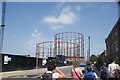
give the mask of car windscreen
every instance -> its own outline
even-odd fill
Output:
[[[86,67],[86,65],[80,65],[80,67]]]

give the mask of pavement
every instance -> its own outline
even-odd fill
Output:
[[[23,75],[35,75],[35,74],[39,74],[40,72],[46,72],[47,70],[46,68],[40,68],[40,69],[32,69],[32,70],[19,70],[19,71],[9,71],[9,72],[1,72],[0,75],[2,75],[2,78],[12,78],[12,77],[17,77],[17,76],[19,77],[19,76],[23,76]],[[71,66],[63,66],[63,67],[58,67],[58,68],[62,69],[62,68],[66,68]],[[72,66],[71,67],[72,67]]]

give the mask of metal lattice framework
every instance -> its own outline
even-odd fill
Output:
[[[75,32],[61,32],[63,33],[59,33],[54,36],[54,41],[59,43],[55,43],[55,53],[58,55],[64,55],[68,57],[72,57],[76,56],[80,57],[84,57],[84,38],[83,34]],[[77,46],[77,50],[76,47],[74,50],[73,46],[74,47],[75,44]],[[65,42],[61,44],[59,42]],[[72,43],[73,44],[68,44],[68,43]],[[70,49],[73,48],[73,50]],[[64,51],[65,49],[65,53]]]
[[[69,42],[63,42],[53,41],[49,41],[47,42],[42,42],[37,44],[36,47],[37,47],[36,50],[37,54],[36,52],[36,56],[43,58],[52,57],[54,57],[59,54],[60,55],[71,56],[75,56],[75,54],[67,54],[70,53],[75,53],[75,50],[78,50],[79,48],[77,44]],[[56,47],[55,47],[57,43],[61,44],[59,45],[64,44],[64,48],[63,50],[61,47],[61,51],[57,52],[54,51],[56,51]],[[57,50],[57,51],[60,50],[58,47]],[[68,49],[65,49],[66,48]]]
[[[36,57],[46,58],[49,57],[55,57],[57,55],[63,55],[67,57],[84,57],[84,38],[83,34],[75,32],[61,32],[63,33],[59,33],[54,36],[54,41],[42,42],[37,44],[36,47]]]

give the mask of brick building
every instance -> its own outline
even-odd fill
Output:
[[[108,57],[108,60],[112,59],[116,59],[117,62],[120,61],[120,17],[116,23],[108,36],[105,41],[106,45],[106,53]]]

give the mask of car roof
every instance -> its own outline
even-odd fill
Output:
[[[87,65],[85,64],[79,64],[82,65]]]

